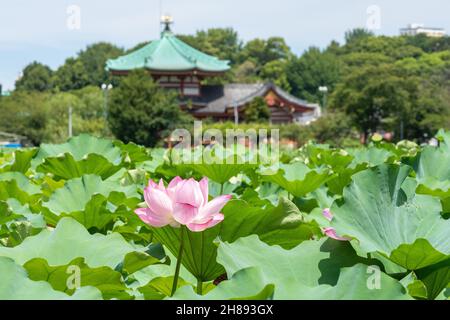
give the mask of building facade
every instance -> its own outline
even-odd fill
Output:
[[[221,85],[202,85],[203,80],[213,77],[219,77],[223,75],[230,69],[229,62],[206,54],[191,47],[176,37],[170,29],[170,22],[166,21],[160,40],[156,40],[137,50],[119,58],[107,61],[107,69],[113,75],[126,75],[134,69],[146,69],[153,78],[161,87],[178,91],[180,98],[180,107],[199,119],[208,117],[219,121],[245,119],[243,115],[245,109],[256,97],[262,97],[266,102],[271,113],[270,122],[275,123],[292,123],[307,124],[320,117],[320,105],[312,104],[291,95],[272,83],[242,84],[238,83]]]
[[[426,27],[422,24],[411,24],[406,28],[402,28],[400,31],[401,35],[414,36],[421,34],[425,34],[426,36],[433,37],[443,37],[446,35],[446,31],[444,29],[440,28],[432,28]]]

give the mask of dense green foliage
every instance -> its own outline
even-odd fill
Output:
[[[68,129],[69,107],[72,107],[72,112],[73,134],[88,133],[99,135],[103,134],[108,131],[105,125],[104,112],[104,99],[100,88],[88,86],[76,91],[55,93],[45,92],[26,92],[21,90],[17,90],[10,96],[0,98],[0,110],[2,114],[0,118],[0,131],[4,131],[21,135],[27,137],[28,141],[35,145],[39,145],[42,142],[60,142],[65,141],[68,137]]]
[[[120,82],[119,87],[114,90],[111,96],[111,100],[108,118],[111,130],[114,135],[125,142],[133,142],[153,147],[173,130],[185,127],[190,122],[188,115],[181,111],[178,102],[176,93],[160,89],[156,83],[149,77],[147,71],[139,70],[132,73]]]
[[[270,111],[268,106],[263,97],[257,97],[251,102],[247,105],[244,111],[244,118],[246,122],[268,122],[270,118]]]
[[[325,49],[311,47],[298,56],[293,53],[283,38],[254,39],[244,43],[234,29],[213,28],[190,35],[180,35],[181,39],[202,51],[230,61],[231,69],[224,77],[204,80],[206,84],[231,82],[248,83],[271,81],[293,94],[308,101],[322,104],[328,101],[326,109],[341,116],[348,130],[343,130],[335,140],[330,133],[325,140],[319,131],[336,132],[336,127],[345,127],[330,121],[313,122],[307,130],[310,138],[335,144],[354,139],[356,129],[365,142],[375,132],[392,132],[394,141],[409,139],[418,142],[426,141],[441,128],[450,128],[450,37],[430,38],[422,35],[414,37],[400,36],[395,37],[377,36],[360,28],[347,32],[344,43],[331,42]],[[30,97],[15,95],[10,99],[0,99],[0,112],[23,109],[24,113],[9,117],[0,124],[0,130],[27,135],[35,143],[42,141],[57,142],[64,138],[61,120],[54,129],[43,124],[48,122],[43,119],[41,102],[45,102],[62,91],[86,100],[77,93],[86,87],[112,83],[117,87],[122,79],[110,76],[104,69],[106,60],[124,54],[124,50],[108,43],[96,43],[79,52],[75,57],[68,58],[64,64],[54,71],[35,61],[23,70],[23,75],[17,82],[17,90]],[[89,125],[82,132],[108,132]],[[96,99],[98,105],[93,106],[95,111],[103,108],[101,99]],[[37,101],[34,110],[29,110],[32,105],[21,100]],[[319,86],[327,86],[328,94],[318,91]],[[85,121],[85,116],[78,114],[73,114]],[[46,95],[35,98],[39,91]],[[20,103],[24,105],[15,107],[10,106]],[[144,45],[140,44],[127,52]],[[296,139],[300,144],[304,139]],[[251,117],[253,121],[259,117]]]
[[[267,167],[263,164],[174,164],[172,151],[161,149],[148,149],[134,144],[82,135],[58,145],[44,144],[39,148],[0,153],[0,299],[169,299],[179,242],[180,229],[170,227],[154,228],[143,223],[134,212],[143,200],[142,191],[150,178],[168,183],[177,174],[184,178],[209,176],[209,195],[232,194],[234,198],[222,209],[225,219],[221,224],[202,233],[188,233],[178,289],[172,299],[443,299],[449,299],[450,267],[450,172],[448,166],[450,155],[450,133],[442,131],[437,136],[441,146],[420,147],[410,141],[395,145],[374,139],[367,147],[346,150],[311,144],[281,155],[279,168]],[[338,235],[349,237],[353,241],[338,241],[324,236],[324,228],[333,227]],[[321,213],[329,207],[334,217],[330,223]],[[203,296],[196,295],[198,283],[202,285]]]
[[[86,86],[98,86],[110,80],[109,73],[105,70],[105,66],[107,59],[116,58],[124,53],[123,49],[117,47],[108,43],[101,42],[89,46],[84,50],[80,51],[77,56],[68,58],[63,65],[54,72],[47,66],[34,62],[26,66],[21,77],[16,83],[16,90],[45,91],[53,89],[60,91],[78,90]]]
[[[37,91],[41,91],[39,92],[50,90],[53,88],[53,72],[49,67],[37,62],[33,62],[24,68],[23,73],[20,79],[16,83],[16,90]]]

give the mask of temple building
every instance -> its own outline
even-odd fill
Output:
[[[153,41],[141,48],[131,53],[112,60],[108,60],[106,68],[114,75],[126,75],[133,69],[146,69],[153,78],[161,87],[179,91],[181,108],[189,112],[195,117],[199,119],[208,117],[220,121],[244,119],[243,112],[248,104],[258,97],[264,98],[271,112],[270,123],[289,123],[294,122],[306,124],[315,120],[320,116],[320,107],[316,104],[312,104],[291,95],[272,83],[241,84],[237,83],[221,85],[203,85],[203,80],[212,77],[219,77],[223,75],[230,69],[229,62],[206,54],[188,45],[176,37],[170,29],[171,20],[168,16],[163,21],[165,27],[160,39]]]

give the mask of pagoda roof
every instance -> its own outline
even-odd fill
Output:
[[[134,69],[139,69],[144,68],[151,71],[162,72],[175,72],[198,71],[208,73],[221,73],[230,70],[229,61],[221,60],[213,56],[208,55],[190,46],[179,39],[170,31],[164,31],[160,39],[151,42],[145,46],[129,54],[120,57],[116,59],[112,59],[107,61],[106,69],[110,71],[130,71]]]

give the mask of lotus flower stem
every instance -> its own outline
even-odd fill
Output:
[[[197,280],[197,293],[198,295],[202,295],[202,291],[203,283],[201,279],[199,277]]]
[[[171,296],[173,296],[175,294],[177,287],[178,280],[180,271],[183,253],[184,247],[184,235],[185,231],[184,230],[184,226],[181,226],[180,229],[180,247],[177,258],[177,261],[175,273],[173,281]]]

